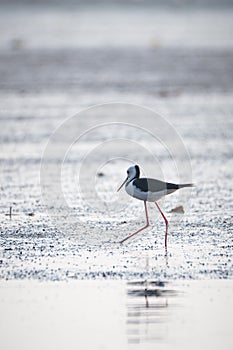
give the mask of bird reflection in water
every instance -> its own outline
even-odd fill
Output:
[[[128,342],[133,344],[146,343],[157,343],[165,341],[168,329],[167,328],[167,322],[172,309],[173,302],[171,303],[172,298],[176,296],[177,292],[173,289],[167,289],[167,282],[157,281],[132,281],[127,283],[128,287],[127,293],[128,299],[127,312],[127,326]]]

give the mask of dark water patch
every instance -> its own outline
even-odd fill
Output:
[[[82,92],[84,88],[86,92],[105,91],[116,91],[136,93],[143,92],[164,97],[185,92],[197,93],[214,91],[219,92],[232,91],[232,49],[226,49],[174,48],[143,49],[131,48],[124,49],[116,48],[80,48],[63,50],[57,49],[41,49],[16,52],[2,52],[0,59],[0,73],[2,77],[0,84],[0,90],[4,91],[27,92],[56,92],[61,91],[72,92]]]

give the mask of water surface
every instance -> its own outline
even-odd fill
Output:
[[[1,314],[0,319],[1,337],[0,344],[5,350],[18,348],[23,349],[39,349],[43,348],[58,349],[95,349],[155,349],[204,349],[208,348],[230,350],[233,345],[232,327],[233,287],[232,281],[176,281],[166,282],[150,280],[135,280],[128,283],[124,281],[75,281],[54,283],[28,282],[13,281],[0,283],[0,304]]]

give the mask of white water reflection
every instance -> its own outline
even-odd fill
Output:
[[[169,322],[169,314],[175,309],[174,298],[178,295],[178,291],[173,288],[172,285],[165,282],[157,281],[146,281],[134,281],[128,282],[128,287],[127,294],[128,298],[127,303],[127,328],[128,344],[151,343],[165,342],[166,338],[167,323]]]
[[[179,350],[193,349],[229,350],[233,348],[232,318],[233,300],[233,280],[190,281],[150,282],[139,281],[133,282],[106,280],[75,280],[67,282],[42,282],[25,280],[23,281],[0,281],[0,348],[6,350],[20,349],[29,350],[45,349],[56,350],[72,349],[93,350],[107,349],[116,350],[150,350],[154,349]]]

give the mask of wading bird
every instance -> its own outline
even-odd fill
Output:
[[[127,177],[117,191],[119,191],[125,184],[125,189],[128,194],[133,197],[144,201],[145,210],[146,216],[146,225],[140,229],[126,237],[119,243],[122,243],[134,236],[145,229],[150,225],[148,216],[148,212],[146,202],[154,202],[164,220],[166,225],[165,238],[165,247],[167,248],[168,225],[168,221],[159,206],[157,202],[160,198],[164,196],[172,193],[181,188],[188,187],[192,187],[194,184],[177,184],[169,183],[154,179],[146,178],[140,178],[140,169],[138,165],[134,165],[127,169]]]

